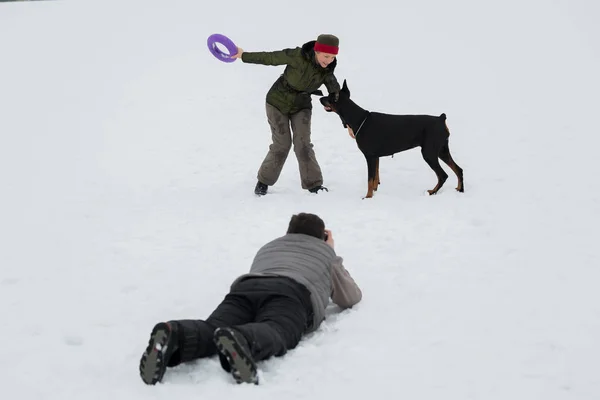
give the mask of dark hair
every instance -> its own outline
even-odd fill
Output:
[[[298,213],[300,214],[293,215],[289,223],[287,233],[299,233],[309,235],[321,239],[325,239],[325,226],[324,222],[321,218],[314,214],[306,213]]]

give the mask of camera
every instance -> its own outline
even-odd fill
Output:
[[[324,241],[327,241],[328,239],[328,235],[326,231],[324,234]]]

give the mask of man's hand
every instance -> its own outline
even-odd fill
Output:
[[[241,58],[242,55],[244,51],[243,49],[238,47],[237,50],[237,54],[229,56],[231,57],[229,58],[235,58],[233,59]]]
[[[327,234],[327,238],[326,242],[330,247],[334,249],[335,244],[331,230],[325,229],[325,233]]]
[[[348,128],[347,127],[350,137],[354,139],[355,139],[355,136],[353,131],[351,127],[349,125]]]

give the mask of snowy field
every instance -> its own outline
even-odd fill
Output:
[[[249,399],[377,398],[467,400],[596,400],[600,398],[600,255],[597,249],[600,209],[600,189],[595,186],[600,135],[597,122],[600,88],[599,3],[594,1],[369,1],[326,2],[310,0],[287,6],[280,1],[232,0],[214,5],[204,1],[61,0],[0,4],[0,310],[5,328],[0,330],[0,386],[5,399],[214,399],[237,395]],[[258,247],[284,233],[292,213],[317,212],[333,232],[337,251],[363,291],[363,302],[342,314],[333,306],[324,325],[284,357],[260,363],[261,386],[236,385],[213,358],[170,369],[161,385],[145,386],[138,376],[138,363],[154,323],[168,319],[205,318],[222,299],[233,279],[247,270]],[[367,188],[365,159],[338,119],[314,102],[312,138],[329,192],[315,195],[301,189],[295,155],[291,152],[279,182],[261,199],[253,195],[257,170],[271,141],[263,104],[266,92],[284,68],[220,62],[207,51],[206,37],[223,32],[248,52],[299,46],[325,32],[340,36],[337,79],[347,79],[354,100],[366,109],[388,113],[447,115],[452,155],[465,172],[465,194],[455,192],[456,176],[443,164],[450,177],[437,197],[425,194],[437,181],[417,148],[380,161],[381,185],[374,198],[362,200]]]

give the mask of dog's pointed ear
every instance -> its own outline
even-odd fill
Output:
[[[350,97],[350,93],[349,89],[347,85],[346,79],[344,79],[343,84],[341,91],[342,92],[346,93],[348,95],[348,99]]]

